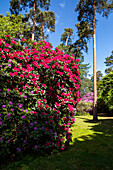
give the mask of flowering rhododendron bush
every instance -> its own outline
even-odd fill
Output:
[[[54,50],[50,49],[52,48],[51,44],[44,41],[32,43],[31,48],[24,45],[24,39],[20,40],[23,44],[21,52],[17,45],[20,42],[18,42],[7,35],[5,39],[0,38],[0,106],[0,145],[1,155],[4,156],[8,154],[13,154],[22,153],[27,150],[32,151],[38,151],[43,150],[49,152],[52,150],[64,150],[71,140],[71,133],[70,129],[75,120],[75,114],[74,110],[78,101],[80,100],[79,95],[79,88],[80,83],[78,66],[77,62],[74,58],[74,56],[65,55],[57,48]]]

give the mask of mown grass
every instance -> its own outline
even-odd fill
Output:
[[[28,155],[24,158],[17,162],[9,163],[6,167],[5,165],[0,169],[9,170],[69,170],[103,170],[107,169],[108,170],[112,170],[113,168],[113,117],[99,117],[99,121],[97,122],[93,122],[92,120],[92,116],[77,116],[76,118],[76,122],[73,128],[73,140],[69,149],[69,150],[55,154],[53,154],[50,156],[32,156]]]

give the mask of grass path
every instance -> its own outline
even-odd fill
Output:
[[[76,122],[73,128],[73,140],[70,147],[68,151],[65,151],[61,153],[50,155],[52,156],[37,157],[33,157],[27,156],[21,160],[21,161],[10,164],[6,167],[2,168],[5,170],[112,170],[113,168],[113,117],[99,117],[99,121],[95,123],[93,122],[92,121],[92,116],[79,116],[77,117],[76,118]]]

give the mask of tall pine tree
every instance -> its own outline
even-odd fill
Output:
[[[58,47],[59,49],[65,53],[69,53],[67,54],[71,53],[72,49],[71,45],[73,36],[73,29],[71,28],[64,28],[64,32],[61,36],[61,43]]]
[[[44,12],[39,9],[39,11],[36,16],[36,23],[38,23],[41,28],[41,33],[43,41],[45,38],[45,30],[48,31],[46,30],[53,32],[55,32],[55,15],[53,11],[44,11]]]
[[[41,11],[40,8],[37,7],[36,10],[36,15],[37,13],[36,18],[35,33],[35,40],[39,40],[42,39],[40,40],[44,39],[43,40],[47,38],[49,36],[44,34],[49,31],[51,32],[55,32],[55,15],[53,11]],[[30,13],[25,14],[26,18],[28,21],[32,21],[33,19],[33,11],[32,9],[28,12]],[[32,22],[29,22],[29,23],[31,26],[32,28],[33,26]]]
[[[43,8],[47,10],[49,9],[50,4],[50,0],[11,0],[10,3],[10,9],[11,13],[18,15],[20,11],[25,10],[27,10],[27,8],[32,8],[33,12],[33,19],[32,23],[33,21],[32,32],[32,40],[34,40],[35,32],[36,16],[36,8],[39,7]]]
[[[81,26],[82,22],[88,23],[90,27],[91,32],[92,30],[93,42],[93,83],[94,99],[94,106],[93,104],[94,109],[92,110],[94,110],[93,115],[93,120],[97,120],[97,91],[96,74],[96,40],[95,29],[96,25],[95,12],[99,13],[100,14],[102,13],[103,16],[108,16],[108,15],[113,8],[112,6],[112,2],[109,0],[79,0],[79,3],[77,5],[76,9],[75,9],[78,14],[78,20],[80,23]]]
[[[73,29],[71,28],[66,28],[63,30],[65,30],[63,34],[61,36],[61,41],[65,47],[65,51],[67,47],[72,41]]]

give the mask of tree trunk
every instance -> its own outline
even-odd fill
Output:
[[[80,45],[78,45],[77,50],[78,53],[79,49]]]
[[[32,40],[34,40],[34,36],[35,28],[35,10],[36,4],[36,0],[34,0],[33,13],[33,21],[32,34]]]
[[[42,37],[44,41],[44,26],[42,21]]]
[[[97,120],[97,91],[96,76],[96,43],[95,28],[95,0],[93,2],[93,86],[94,96],[93,111],[93,119],[94,121]]]
[[[19,15],[20,9],[21,0],[20,0],[18,4],[18,14],[16,15]]]
[[[70,35],[68,35],[66,39],[65,47],[65,51],[66,51],[68,39],[69,39]]]

